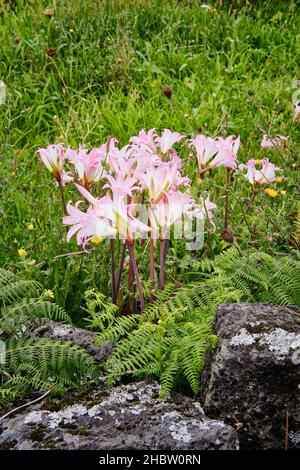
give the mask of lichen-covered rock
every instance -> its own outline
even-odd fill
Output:
[[[233,428],[219,421],[206,418],[200,405],[189,398],[180,396],[162,401],[158,399],[159,386],[153,382],[140,382],[132,384],[122,385],[110,390],[98,390],[86,397],[71,396],[69,400],[52,400],[33,406],[29,409],[7,418],[0,423],[0,448],[27,449],[92,449],[96,450],[113,449],[140,449],[144,450],[169,449],[185,449],[189,450],[216,449],[234,450],[238,448],[237,434]]]
[[[50,320],[44,319],[41,324],[31,332],[31,338],[36,339],[34,338],[48,337],[59,340],[72,341],[76,344],[86,349],[89,353],[93,355],[100,364],[104,363],[110,355],[112,351],[112,342],[103,342],[99,348],[94,345],[96,334],[85,329],[75,327],[71,325],[57,322]]]
[[[284,448],[287,435],[289,448],[300,448],[300,309],[293,307],[282,307],[263,304],[223,304],[218,307],[214,326],[215,332],[219,337],[219,343],[207,364],[202,377],[202,389],[204,409],[208,416],[222,420],[236,427],[239,436],[241,448],[253,449]]]

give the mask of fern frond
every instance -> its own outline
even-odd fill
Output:
[[[24,300],[16,304],[3,307],[0,311],[0,323],[2,332],[8,334],[21,336],[28,332],[33,325],[37,324],[37,320],[44,318],[56,321],[63,321],[71,323],[71,320],[62,307],[47,301],[30,299],[31,300]]]
[[[98,368],[92,356],[88,354],[85,350],[70,342],[58,341],[50,339],[26,339],[27,332],[43,318],[59,321],[71,322],[70,318],[62,308],[41,298],[33,299],[32,295],[37,295],[40,289],[39,284],[33,281],[26,281],[20,280],[11,272],[0,269],[0,336],[5,342],[1,357],[5,363],[0,364],[0,404],[4,404],[27,394],[32,390],[48,390],[54,393],[63,393],[69,388],[81,385],[82,381],[95,380],[98,375]]]
[[[6,305],[17,301],[25,297],[31,297],[34,295],[38,295],[39,285],[36,281],[13,280],[15,281],[4,285],[0,287],[0,304]]]

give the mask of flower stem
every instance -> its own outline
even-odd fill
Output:
[[[135,257],[134,252],[133,242],[128,242],[128,247],[131,260],[131,262],[133,273],[136,281],[137,289],[139,294],[141,313],[145,312],[144,311],[144,301],[141,283],[140,280],[138,273],[137,265]]]
[[[164,263],[166,260],[167,254],[169,246],[169,239],[167,239],[169,238],[165,239],[164,250]]]
[[[116,296],[117,298],[118,294],[120,288],[122,276],[122,272],[123,272],[125,258],[126,250],[126,243],[125,241],[122,245],[122,249],[121,254],[118,271],[116,285]]]
[[[65,200],[63,186],[61,180],[59,180],[58,183],[59,189],[61,194],[61,198],[63,209],[65,215],[68,215],[67,208]]]
[[[134,277],[132,265],[131,259],[130,258],[129,266],[128,275],[127,288],[128,292],[131,288],[133,283]]]
[[[110,245],[111,263],[111,281],[112,285],[111,290],[112,300],[115,305],[116,303],[116,279],[115,264],[114,241],[112,238],[110,241]]]
[[[166,240],[162,239],[160,239],[160,270],[159,283],[159,287],[162,291],[164,288],[164,274],[165,256],[165,244]]]
[[[151,234],[150,239],[150,303],[153,303],[154,301],[155,281],[155,274],[154,255],[155,241]]]
[[[224,229],[227,229],[228,225],[228,221],[229,205],[229,192],[231,173],[231,169],[229,168],[227,168],[226,184],[225,199],[225,212],[224,225]]]

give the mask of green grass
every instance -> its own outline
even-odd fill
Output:
[[[243,200],[250,197],[250,186],[236,179],[231,191],[231,224],[241,250],[251,246],[275,252],[291,250],[289,239],[299,192],[296,179],[298,162],[300,125],[293,125],[292,84],[299,74],[300,51],[300,10],[295,1],[209,2],[210,8],[203,8],[203,1],[147,0],[77,0],[49,2],[45,1],[16,1],[4,2],[0,2],[0,79],[6,83],[7,99],[0,109],[0,264],[25,271],[28,277],[38,279],[48,288],[54,288],[57,303],[67,307],[74,318],[79,318],[78,306],[86,289],[95,287],[105,293],[109,292],[109,266],[106,246],[100,248],[92,255],[54,259],[57,255],[77,250],[75,243],[65,243],[65,230],[60,223],[61,209],[51,176],[40,164],[36,153],[37,147],[61,141],[72,146],[82,143],[88,146],[98,145],[112,135],[117,137],[122,145],[142,128],[169,128],[191,136],[200,131],[207,134],[240,135],[243,144],[238,158],[244,162],[250,157],[261,158],[268,153],[273,162],[283,167],[288,180],[280,186],[288,193],[273,200],[262,194],[246,224],[241,222]],[[210,189],[214,201],[218,204],[216,233],[211,235],[211,250],[216,254],[227,246],[221,239],[224,185],[224,171],[218,170],[214,179],[204,183],[203,188]],[[185,255],[184,245],[179,243],[171,246],[168,270],[171,279],[190,267],[190,255]],[[281,154],[276,151],[262,152],[259,147],[263,128],[272,135],[278,133],[291,136],[291,143]],[[183,147],[182,154],[186,162],[186,173],[193,176],[196,164],[190,160],[187,149]],[[172,100],[168,100],[161,91],[165,84],[173,88]],[[49,47],[57,49],[53,60],[44,53]],[[44,14],[45,8],[55,8],[55,14],[51,19]],[[210,252],[207,243],[197,257],[204,257]],[[27,250],[26,258],[20,258],[17,251],[21,247]],[[32,222],[35,230],[29,231],[27,226]],[[74,199],[75,195],[69,192],[67,199]]]

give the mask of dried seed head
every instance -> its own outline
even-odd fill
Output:
[[[51,48],[47,48],[46,51],[47,56],[52,57],[54,57],[56,53],[56,48],[49,47]]]
[[[171,99],[173,92],[172,88],[168,86],[164,86],[162,90],[163,94],[169,99]]]
[[[223,240],[229,243],[233,243],[234,241],[234,234],[230,229],[226,228],[224,228],[221,233],[222,237]]]
[[[18,36],[15,36],[13,39],[14,44],[19,44],[21,40],[22,39]]]

